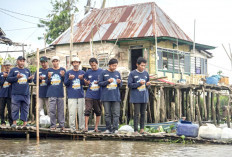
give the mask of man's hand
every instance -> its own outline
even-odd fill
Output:
[[[112,83],[113,82],[113,78],[111,78],[107,80],[109,81],[107,82]]]
[[[6,77],[9,75],[7,73],[3,72],[3,77],[7,78]]]
[[[23,77],[23,75],[21,75],[18,71],[17,77],[18,79]]]
[[[40,80],[44,80],[46,78],[44,76],[40,75],[39,78]]]
[[[62,77],[65,75],[65,71],[63,70],[61,70],[60,73]]]
[[[28,77],[28,81],[29,80],[33,79],[34,75],[30,75],[32,76]]]
[[[90,80],[88,80],[84,79],[85,84],[88,85],[90,84]]]
[[[81,80],[83,80],[84,76],[83,78],[84,74],[81,75],[80,75],[77,77]]]
[[[141,80],[140,83],[142,85],[146,84],[145,83],[145,80]]]
[[[98,84],[98,81],[94,81],[94,84]]]
[[[48,72],[48,78],[50,79],[53,73],[54,72]]]
[[[151,84],[152,83],[148,82],[147,81],[146,86],[150,86]]]
[[[121,81],[122,80],[118,79],[116,80],[119,85],[121,82]]]
[[[75,78],[75,75],[73,75],[69,73],[69,80],[71,80]]]

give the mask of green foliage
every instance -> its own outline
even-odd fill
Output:
[[[50,14],[47,15],[47,18],[51,21],[41,20],[40,21],[41,24],[38,24],[38,27],[44,27],[45,25],[46,35],[46,40],[49,45],[52,41],[53,41],[62,33],[67,29],[70,27],[71,19],[71,15],[77,12],[78,12],[77,4],[76,4],[78,0],[69,0],[65,1],[51,0],[51,4],[53,7],[53,9]],[[37,39],[42,39],[40,38],[39,38]]]
[[[7,57],[5,60],[6,61],[8,61],[13,65],[17,64],[16,63],[16,58],[12,57],[9,53]]]
[[[33,74],[36,72],[37,68],[35,65],[29,65],[28,67],[32,75]]]

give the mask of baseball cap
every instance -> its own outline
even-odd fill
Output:
[[[53,63],[53,60],[57,60],[60,61],[60,58],[57,56],[53,56],[51,60]]]
[[[48,60],[49,59],[45,56],[43,56],[40,58],[40,62],[47,62]]]

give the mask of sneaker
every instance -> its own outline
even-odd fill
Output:
[[[102,133],[104,134],[110,134],[112,133],[108,130],[107,130]]]
[[[118,130],[114,130],[113,132],[114,134],[118,134],[119,133]]]
[[[16,124],[12,124],[11,127],[12,128],[16,128]]]

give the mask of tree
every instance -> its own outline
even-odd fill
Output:
[[[38,27],[45,27],[46,33],[46,42],[49,44],[53,41],[62,33],[67,29],[70,27],[71,19],[71,15],[79,11],[78,10],[78,9],[76,4],[78,0],[63,0],[65,1],[59,0],[51,0],[51,4],[53,7],[53,9],[50,14],[47,15],[47,18],[51,20],[47,21],[45,20],[40,20],[40,24],[38,24]],[[42,38],[37,38],[40,39]]]

